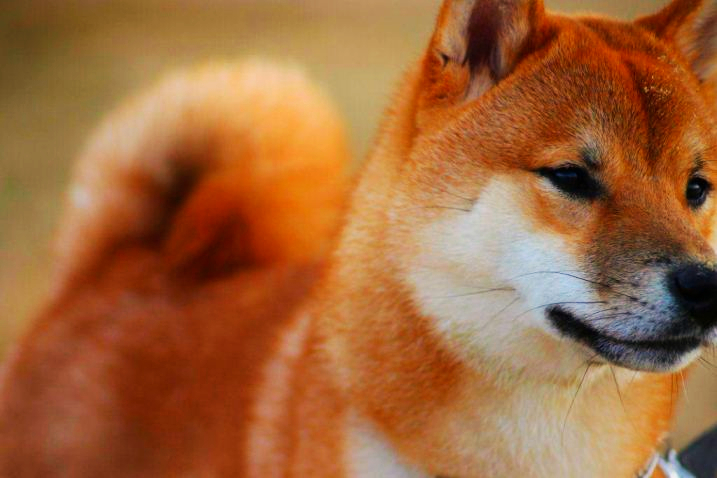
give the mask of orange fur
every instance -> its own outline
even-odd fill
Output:
[[[580,345],[541,329],[544,305],[534,308],[523,288],[498,270],[513,260],[520,266],[536,258],[501,252],[522,240],[535,256],[559,243],[558,257],[579,265],[592,282],[612,280],[612,288],[581,286],[601,302],[615,301],[614,288],[647,296],[634,269],[650,274],[653,261],[690,259],[714,263],[715,200],[695,214],[681,197],[697,155],[704,159],[703,174],[716,179],[715,94],[699,40],[710,38],[700,1],[677,0],[660,14],[634,23],[546,14],[540,1],[446,0],[427,51],[405,78],[354,189],[338,241],[344,202],[346,153],[341,126],[325,100],[298,73],[249,63],[235,69],[211,68],[173,78],[109,118],[84,154],[60,237],[58,294],[7,363],[0,391],[0,476],[387,476],[632,476],[645,464],[668,430],[680,381],[673,373],[639,373],[599,360]],[[576,160],[587,146],[603,154],[602,181],[610,197],[588,204],[556,194],[534,171]],[[518,296],[474,298],[476,288]],[[485,240],[488,246],[475,256],[472,244]],[[486,257],[503,254],[498,265]]]

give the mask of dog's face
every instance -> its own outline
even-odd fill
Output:
[[[717,120],[709,76],[714,24],[711,8],[696,10],[698,2],[678,1],[656,16],[631,24],[589,19],[576,20],[544,16],[540,2],[479,0],[471,2],[447,2],[424,64],[416,116],[416,138],[402,173],[403,191],[416,212],[406,212],[408,221],[421,225],[410,230],[415,247],[403,265],[419,308],[432,319],[435,329],[463,356],[484,365],[486,360],[564,377],[588,362],[609,363],[637,370],[670,371],[686,366],[717,339],[717,190]]]

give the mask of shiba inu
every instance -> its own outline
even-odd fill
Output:
[[[348,161],[342,126],[328,101],[297,72],[257,62],[211,67],[173,77],[108,118],[82,155],[59,239],[57,291],[49,307],[7,362],[0,391],[0,471],[3,476],[492,477],[631,477],[641,473],[668,430],[682,371],[717,340],[717,276],[714,185],[717,180],[717,123],[714,58],[717,53],[717,9],[710,1],[676,0],[654,15],[631,22],[548,14],[540,0],[445,0],[425,54],[406,75],[386,115],[373,150],[349,194],[344,170]]]

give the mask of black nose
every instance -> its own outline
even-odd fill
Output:
[[[717,270],[699,265],[688,265],[677,270],[672,274],[673,288],[673,293],[681,303],[698,323],[704,327],[708,328],[717,324]]]

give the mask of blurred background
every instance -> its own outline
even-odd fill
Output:
[[[0,359],[29,322],[47,293],[51,254],[51,241],[73,160],[95,123],[125,96],[156,80],[162,72],[204,61],[257,55],[298,62],[332,95],[346,119],[357,163],[364,157],[386,102],[403,69],[421,53],[430,33],[440,0],[0,0]],[[679,445],[717,421],[717,367],[714,372],[700,366],[690,377],[675,432],[675,442]],[[545,0],[551,10],[594,12],[628,18],[657,10],[667,0]]]

